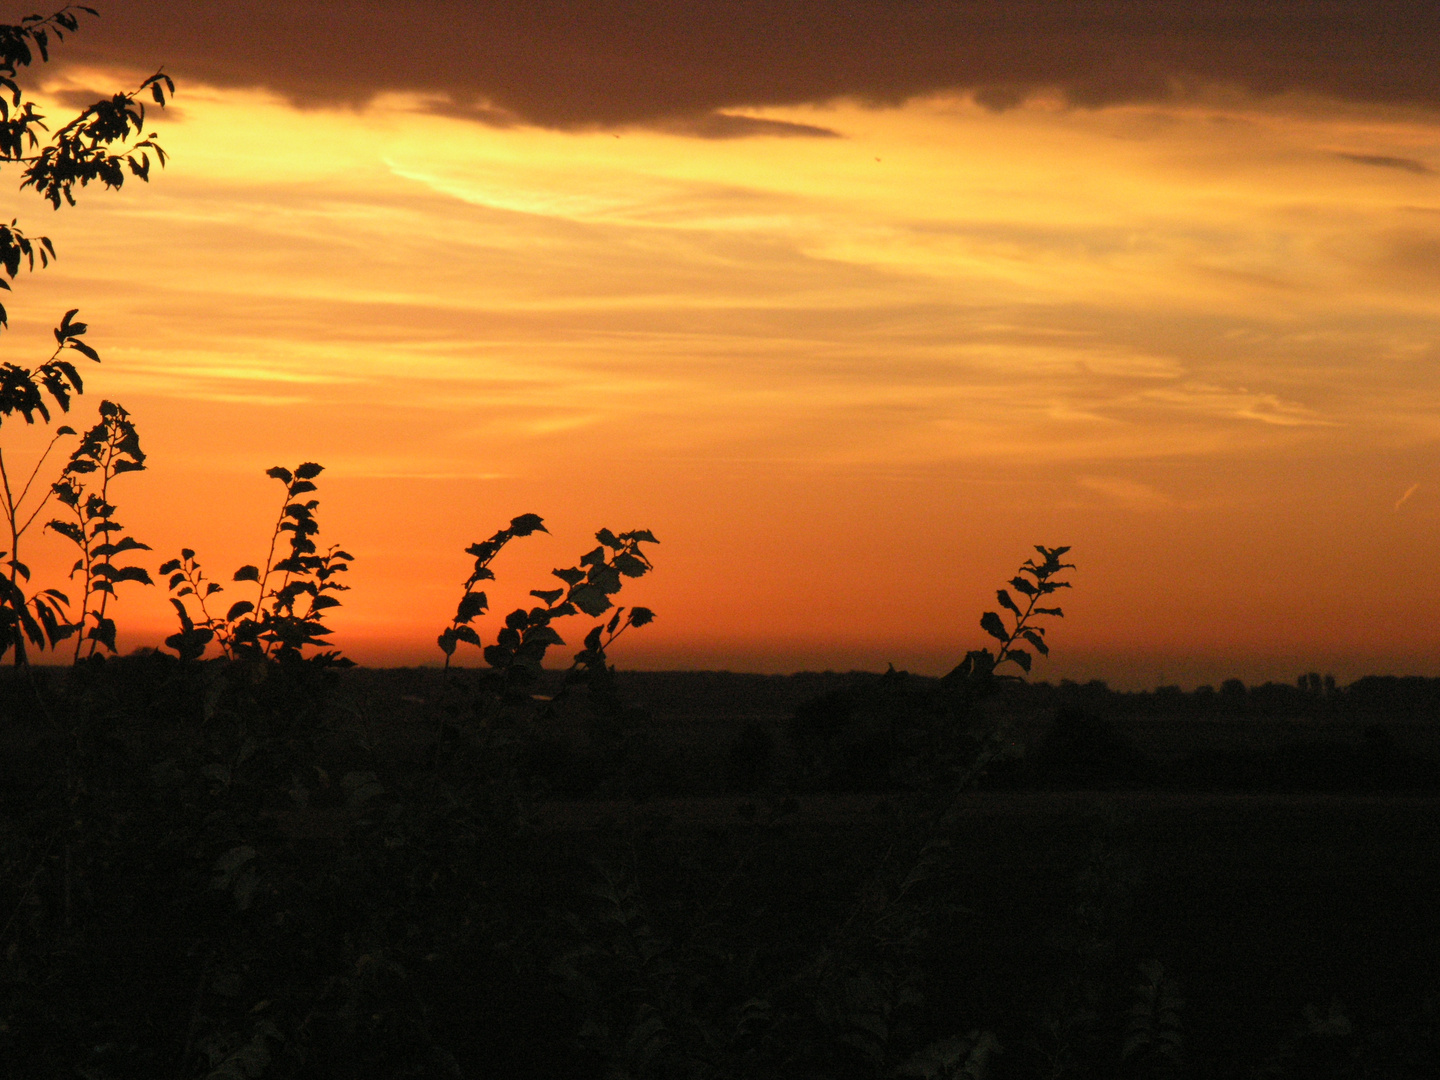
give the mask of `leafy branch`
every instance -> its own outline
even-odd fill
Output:
[[[13,488],[3,450],[0,446],[0,494],[9,535],[9,548],[0,554],[8,571],[0,588],[0,657],[13,648],[16,665],[26,664],[26,640],[38,648],[53,647],[73,631],[63,610],[70,600],[60,591],[46,588],[32,597],[25,594],[30,572],[19,553],[21,539],[43,509],[54,489],[48,485],[38,503],[26,514],[23,506],[46,460],[60,438],[76,434],[72,427],[60,426],[46,446],[17,495]],[[80,340],[89,327],[73,320],[79,309],[71,309],[53,331],[58,345],[49,360],[34,370],[10,363],[0,364],[0,423],[19,412],[30,425],[37,411],[46,423],[52,418],[46,395],[64,412],[68,412],[73,394],[83,393],[83,379],[64,355],[72,350],[98,363],[99,353]],[[5,314],[0,307],[0,326]]]
[[[1062,608],[1040,606],[1041,601],[1061,588],[1070,588],[1070,582],[1054,580],[1057,574],[1075,566],[1059,561],[1071,547],[1046,548],[1037,544],[1035,549],[1044,558],[1039,562],[1028,558],[1008,584],[1025,598],[1025,606],[1021,607],[1004,588],[997,590],[997,599],[1002,607],[1011,612],[1014,623],[1008,629],[1003,618],[998,612],[986,611],[980,619],[980,627],[1001,643],[994,655],[988,649],[974,650],[946,677],[945,682],[952,684],[962,680],[1015,679],[1021,677],[1013,674],[994,674],[1001,664],[1012,663],[1028,674],[1033,662],[1032,653],[1016,644],[1022,640],[1044,656],[1049,654],[1045,638],[1046,629],[1034,620],[1042,616],[1064,617]]]
[[[93,656],[98,645],[116,653],[116,625],[107,615],[108,603],[120,581],[134,581],[153,585],[148,571],[141,567],[116,565],[115,558],[127,551],[150,550],[149,546],[123,534],[124,527],[114,519],[115,506],[110,502],[110,483],[121,473],[145,470],[145,455],[140,446],[138,433],[126,410],[110,401],[101,401],[99,422],[86,433],[52,490],[59,501],[71,509],[76,521],[51,520],[47,525],[79,546],[81,555],[72,568],[71,577],[82,574],[81,615],[76,627],[82,630],[87,620],[94,621],[87,633],[76,639],[75,658],[78,662],[84,641],[90,641],[89,656]],[[87,491],[81,476],[98,473],[98,490]],[[98,608],[87,609],[92,595],[100,596]]]
[[[258,599],[236,601],[222,619],[210,616],[204,600],[222,589],[217,583],[205,581],[191,549],[161,566],[160,573],[169,575],[170,599],[181,621],[181,631],[165,642],[185,659],[200,659],[211,640],[218,640],[227,659],[243,658],[288,663],[304,660],[306,647],[330,647],[322,613],[342,603],[333,593],[349,589],[336,576],[346,571],[354,556],[334,545],[320,554],[314,539],[320,528],[315,515],[318,499],[299,501],[299,497],[317,490],[313,480],[324,468],[310,461],[292,471],[276,465],[265,474],[284,483],[285,492],[263,569],[255,565],[242,566],[233,576],[234,582],[256,582]],[[309,655],[308,659],[324,664],[350,664],[336,650]],[[186,608],[183,597],[196,596],[202,620],[196,621]],[[277,549],[287,533],[289,553],[275,560]]]
[[[611,597],[621,589],[623,577],[638,578],[653,568],[640,544],[658,542],[647,529],[617,534],[604,528],[595,534],[599,546],[582,556],[575,567],[551,571],[565,586],[559,589],[529,591],[545,605],[513,610],[507,617],[494,645],[483,646],[483,656],[491,668],[520,677],[538,677],[549,646],[565,644],[550,622],[580,613],[597,617],[614,606]],[[513,519],[510,526],[465,550],[477,559],[451,623],[436,640],[446,657],[447,669],[460,641],[481,647],[481,641],[471,622],[488,610],[488,597],[474,585],[495,578],[489,564],[511,538],[547,531],[539,515],[529,514]],[[629,626],[643,626],[653,620],[653,613],[644,608],[634,608],[625,618],[621,607],[604,628],[597,626],[586,638],[585,651],[577,655],[576,663],[604,648]]]
[[[29,161],[21,187],[32,187],[57,210],[63,201],[75,206],[74,188],[96,181],[113,190],[123,187],[127,173],[148,182],[151,166],[150,151],[163,168],[167,156],[152,133],[126,145],[132,135],[142,135],[146,116],[144,104],[136,98],[148,92],[155,103],[164,108],[167,94],[174,95],[174,81],[162,71],[157,71],[131,92],[122,92],[94,103],[58,131],[52,144],[43,147],[35,157],[19,159]],[[32,111],[28,115],[43,128],[39,116]]]
[[[25,163],[20,188],[32,187],[57,210],[63,201],[75,206],[74,189],[98,182],[113,190],[122,187],[127,175],[148,181],[152,165],[151,153],[162,168],[167,158],[154,133],[144,134],[146,111],[141,99],[147,96],[163,108],[175,89],[173,80],[161,70],[144,80],[133,91],[121,92],[91,104],[44,143],[36,132],[50,132],[44,116],[26,99],[16,79],[19,70],[39,60],[48,63],[50,44],[79,29],[79,13],[99,17],[95,9],[82,5],[70,5],[48,16],[31,15],[12,25],[0,25],[0,163]],[[36,254],[44,268],[56,254],[49,237],[28,237],[13,219],[8,226],[0,224],[0,265],[12,281],[23,264],[33,271]],[[7,314],[0,304],[0,327],[7,326]],[[0,289],[10,290],[10,282],[0,277]]]
[[[565,586],[555,590],[532,590],[530,594],[543,602],[545,607],[519,608],[509,614],[495,644],[484,648],[484,658],[491,667],[506,674],[512,683],[526,684],[539,677],[548,647],[565,643],[550,624],[555,620],[581,613],[595,618],[614,607],[611,597],[622,588],[622,577],[638,578],[653,568],[640,543],[659,543],[647,529],[615,534],[605,528],[596,533],[598,546],[581,557],[576,566],[551,571]],[[648,609],[638,608],[620,625],[623,609],[618,610],[609,622],[610,641],[629,625],[644,625],[654,618]],[[576,657],[575,664],[598,651],[603,663],[601,628],[597,626],[587,635],[585,649]]]
[[[540,516],[526,513],[513,519],[508,527],[499,530],[485,541],[478,541],[467,548],[466,553],[475,557],[474,569],[462,586],[462,596],[451,624],[440,635],[437,642],[445,656],[444,670],[448,670],[458,644],[463,641],[480,647],[482,642],[470,622],[488,610],[488,597],[474,587],[482,581],[495,579],[495,575],[488,565],[511,539],[530,535],[535,532],[547,532]]]
[[[208,597],[223,590],[221,585],[205,579],[193,549],[182,548],[180,558],[168,561],[160,567],[160,573],[169,575],[168,588],[174,594],[168,599],[176,609],[181,625],[181,631],[166,638],[165,644],[176,651],[183,661],[200,660],[212,640],[217,640],[226,659],[233,659],[234,654],[231,645],[233,626],[229,621],[212,616],[206,603]],[[182,597],[195,595],[201,617],[198,623],[191,618]]]

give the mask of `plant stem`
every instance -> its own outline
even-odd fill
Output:
[[[77,637],[73,662],[78,663],[84,638],[83,631],[92,577],[92,562],[89,546],[85,539],[85,530],[86,520],[82,503],[77,498],[75,510],[82,537],[81,547],[84,576],[83,592],[80,601],[80,626],[76,633]]]
[[[39,471],[51,450],[62,436],[58,432],[51,440],[37,462],[30,476],[16,501],[16,509],[23,503]],[[47,491],[26,522],[19,530],[22,535],[33,522],[48,501],[52,490]]]
[[[12,598],[18,588],[18,545],[20,534],[16,522],[17,511],[4,461],[3,450],[0,450],[0,483],[3,483],[4,509],[11,536],[11,545],[9,551],[9,576]],[[23,610],[16,610],[15,617],[14,667],[19,668],[27,665],[24,642]]]
[[[114,462],[118,452],[114,425],[107,426],[107,438],[101,472],[102,476],[100,498],[103,506],[108,506],[108,487],[113,477]],[[110,591],[102,589],[100,603],[96,619],[97,632],[104,622]],[[89,553],[87,548],[86,591],[85,603],[87,603],[93,578],[89,561]],[[99,638],[92,638],[87,657],[93,657],[99,644]],[[112,555],[108,553],[101,558],[106,566],[112,565]],[[106,576],[113,590],[114,584],[113,576]],[[110,544],[110,534],[107,530],[105,537],[106,544]],[[82,622],[87,613],[82,605]]]
[[[289,506],[290,494],[290,483],[286,483],[286,493],[283,499],[280,513],[272,537],[264,568],[259,583],[259,595],[254,613],[257,623],[261,616],[266,587],[273,563],[273,557],[285,517],[285,509]],[[263,655],[268,658],[271,643],[267,643],[262,648]]]

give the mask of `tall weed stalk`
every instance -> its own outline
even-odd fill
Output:
[[[71,578],[81,575],[80,616],[74,657],[78,663],[84,643],[89,642],[88,656],[94,656],[99,645],[116,653],[116,625],[106,612],[119,582],[131,581],[153,585],[149,572],[140,566],[118,564],[117,557],[129,551],[150,551],[150,547],[124,534],[124,526],[116,520],[109,486],[122,473],[145,470],[145,454],[141,448],[138,433],[125,408],[106,400],[100,404],[100,421],[87,432],[72,455],[53,491],[58,501],[71,510],[74,520],[52,519],[46,526],[67,537],[81,550],[71,572]],[[91,597],[98,597],[98,606],[90,608]]]

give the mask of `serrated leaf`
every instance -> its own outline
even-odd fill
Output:
[[[1010,580],[1009,584],[1019,592],[1029,597],[1034,597],[1037,593],[1037,587],[1025,578],[1020,576],[1016,576]]]
[[[985,612],[980,621],[981,628],[1002,643],[1009,641],[1010,636],[1000,616],[993,612]]]
[[[564,644],[563,638],[551,627],[547,625],[533,627],[525,633],[524,639],[526,644],[537,644],[547,646]]]
[[[568,598],[579,610],[592,617],[598,616],[610,608],[612,604],[605,592],[594,584],[587,583],[578,586],[572,590]]]
[[[618,572],[628,577],[636,578],[644,575],[651,568],[645,561],[627,552],[621,552],[614,557],[613,565]]]
[[[1049,651],[1048,647],[1040,633],[1034,630],[1026,628],[1021,635],[1043,655],[1048,655]]]
[[[467,623],[476,616],[485,612],[488,607],[488,598],[484,592],[468,592],[462,598],[458,606],[454,622]]]

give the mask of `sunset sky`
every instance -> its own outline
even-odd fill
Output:
[[[69,423],[89,427],[100,399],[120,401],[136,418],[151,467],[116,484],[121,518],[161,563],[188,545],[217,581],[263,556],[281,492],[266,467],[320,461],[321,538],[356,555],[334,642],[363,664],[431,663],[471,562],[462,549],[524,512],[540,513],[553,533],[519,540],[499,558],[488,627],[591,545],[596,528],[653,530],[655,572],[619,594],[658,613],[611,654],[620,667],[769,671],[899,667],[938,675],[986,640],[977,619],[1035,544],[1070,545],[1077,568],[1036,678],[1103,678],[1120,688],[1293,678],[1303,671],[1440,675],[1440,9],[1431,3],[823,2],[309,4],[230,0],[182,6],[92,0],[102,11],[22,81],[54,119],[163,67],[178,82],[174,106],[150,116],[172,162],[149,184],[89,192],[61,212],[12,187],[10,217],[55,241],[58,262],[15,283],[4,359],[35,365],[60,314],[78,306],[103,357]],[[124,589],[116,612],[124,652],[174,630],[163,585]],[[24,553],[42,584],[61,584],[73,555],[55,535],[34,535]],[[23,460],[35,437],[13,419],[2,429],[7,461]],[[586,623],[559,627],[577,647]]]

